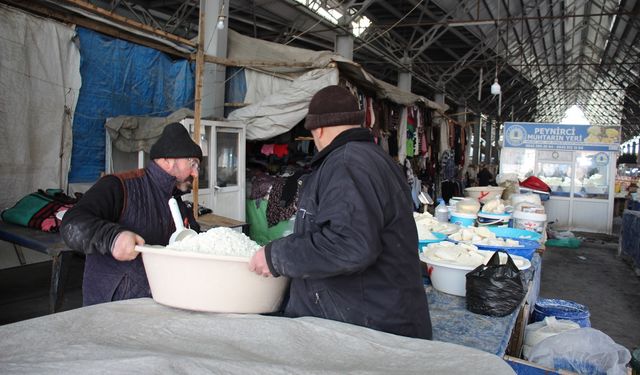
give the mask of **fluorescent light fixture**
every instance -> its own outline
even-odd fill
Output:
[[[490,25],[494,24],[497,22],[494,20],[471,20],[467,21],[460,21],[448,22],[447,25],[451,27],[469,26]]]

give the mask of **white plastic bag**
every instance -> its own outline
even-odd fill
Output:
[[[532,348],[529,354],[529,361],[554,369],[563,369],[583,374],[594,374],[621,375],[626,374],[626,364],[630,361],[631,357],[629,350],[614,342],[609,336],[598,330],[591,328],[581,328],[563,332],[540,341]]]
[[[526,325],[525,332],[523,350],[523,358],[528,359],[531,351],[534,346],[541,341],[547,338],[572,329],[578,329],[581,327],[578,323],[568,320],[557,319],[553,316],[543,318],[545,320]]]
[[[500,186],[505,188],[502,194],[502,198],[505,200],[510,200],[511,195],[519,193],[519,182],[517,174],[513,173],[501,173],[496,176],[496,183]]]

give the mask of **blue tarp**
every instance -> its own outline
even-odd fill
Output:
[[[122,115],[163,117],[182,107],[193,108],[195,65],[184,59],[173,59],[168,55],[153,49],[103,35],[84,28],[77,28],[81,57],[81,71],[82,82],[73,122],[73,149],[68,182],[94,182],[105,168],[105,130],[104,125],[107,118]]]
[[[243,103],[246,95],[247,87],[245,73],[243,67],[226,67],[226,74],[227,77],[225,85],[225,101],[239,103]],[[229,113],[238,108],[233,108],[225,107],[225,111],[224,116],[227,117]]]

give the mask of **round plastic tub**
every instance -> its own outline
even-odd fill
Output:
[[[475,223],[477,216],[478,215],[474,214],[461,213],[453,211],[454,212],[450,212],[450,222],[454,224],[458,225],[462,227],[473,227]]]
[[[248,270],[249,258],[226,256],[221,256],[192,252],[170,250],[163,247],[135,246],[137,250],[141,251],[153,298],[156,302],[166,305],[190,310],[227,313],[264,313],[275,312],[280,306],[289,280],[285,277],[262,277]]]
[[[478,214],[477,220],[478,226],[507,226],[509,222],[511,217],[511,213],[505,213],[501,214],[491,213],[480,211]]]
[[[545,229],[546,225],[547,218],[546,214],[533,213],[517,211],[514,211],[512,215],[512,228],[522,229],[539,233],[543,233]]]
[[[538,300],[535,304],[532,316],[534,322],[541,321],[548,316],[553,316],[557,319],[571,320],[577,323],[582,327],[591,327],[590,318],[590,313],[587,307],[572,301],[557,299],[545,299],[543,298]]]
[[[427,273],[434,288],[439,291],[449,294],[466,297],[466,274],[476,268],[478,265],[473,266],[463,265],[456,265],[432,259],[423,251],[420,255],[420,260],[427,264]],[[532,264],[526,259],[524,265],[518,268],[522,270],[528,269]],[[479,250],[479,252],[487,253],[485,251]],[[492,251],[488,253],[494,253]]]
[[[504,187],[488,186],[479,186],[477,187],[471,187],[465,188],[464,192],[466,196],[477,199],[480,203],[485,203],[492,199],[500,198],[505,188]]]

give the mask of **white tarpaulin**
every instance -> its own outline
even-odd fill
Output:
[[[279,75],[269,74],[249,69],[245,69],[244,72],[247,86],[244,103],[256,103],[269,96],[279,91],[290,87],[294,77],[283,77]]]
[[[236,110],[230,113],[227,119],[242,121],[246,126],[246,139],[251,140],[267,139],[286,132],[293,128],[296,124],[305,118],[310,100],[315,93],[324,87],[338,83],[338,69],[332,68],[311,70],[292,81],[289,86],[274,93],[254,104]]]
[[[136,299],[86,307],[6,325],[0,327],[0,374],[60,374],[119,373],[161,374],[166,373],[193,374],[390,374],[513,374],[511,367],[500,357],[478,350],[454,344],[402,337],[344,323],[309,317],[295,319],[251,314],[245,315],[194,312],[162,306],[149,299]]]
[[[387,99],[398,104],[407,105],[422,103],[427,107],[444,112],[446,108],[430,100],[403,90],[375,78],[363,70],[361,66],[330,51],[312,51],[247,37],[229,29],[227,57],[232,61],[241,62],[246,65],[245,76],[247,83],[247,95],[244,100],[249,106],[231,112],[229,119],[244,121],[247,126],[247,140],[267,139],[288,131],[306,116],[309,102],[314,93],[326,86],[337,84],[339,77],[343,76],[361,88],[375,93],[377,98]],[[291,80],[291,84],[287,84],[287,78]]]
[[[0,209],[10,207],[23,196],[40,188],[66,188],[71,152],[71,117],[74,112],[81,83],[80,70],[80,53],[73,41],[74,29],[54,21],[37,17],[4,5],[0,4],[0,93],[0,126],[2,133],[0,140],[0,183],[6,190],[0,197]]]

